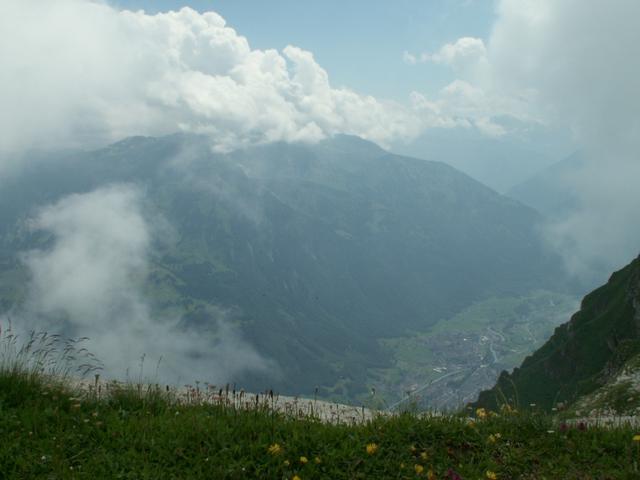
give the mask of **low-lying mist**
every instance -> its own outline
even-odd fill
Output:
[[[33,330],[89,338],[85,346],[103,362],[106,376],[122,379],[142,376],[148,380],[176,383],[198,380],[220,383],[232,380],[244,371],[261,372],[275,367],[245,341],[234,326],[234,311],[213,306],[207,310],[206,328],[183,328],[180,316],[158,316],[145,294],[145,283],[148,274],[156,237],[172,237],[168,226],[161,220],[150,220],[144,206],[144,192],[133,185],[121,184],[102,187],[87,193],[70,195],[52,204],[40,208],[29,222],[28,229],[49,235],[41,248],[23,252],[22,259],[30,274],[28,298],[24,306],[10,313],[14,326],[23,331]]]

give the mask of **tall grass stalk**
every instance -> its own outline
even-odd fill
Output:
[[[46,332],[31,331],[23,334],[16,332],[10,320],[4,324],[0,323],[0,387],[13,390],[17,396],[15,401],[46,384],[62,386],[74,378],[82,378],[92,373],[99,372],[102,368],[101,362],[82,345],[89,339],[85,338],[74,339],[66,338],[58,334],[50,334]]]

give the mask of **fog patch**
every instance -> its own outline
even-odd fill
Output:
[[[109,376],[122,378],[139,371],[142,357],[146,376],[153,373],[157,381],[176,382],[199,380],[217,383],[228,381],[247,371],[264,371],[272,367],[242,337],[235,325],[233,315],[227,310],[211,306],[207,311],[207,329],[190,329],[181,327],[181,317],[158,317],[152,311],[152,305],[145,295],[144,287],[150,267],[154,227],[145,216],[143,194],[137,187],[129,185],[112,185],[87,193],[70,195],[39,210],[30,223],[31,229],[51,233],[48,246],[24,253],[22,258],[31,275],[28,302],[18,316],[22,328],[61,333],[75,337],[89,337],[86,347],[102,361]]]

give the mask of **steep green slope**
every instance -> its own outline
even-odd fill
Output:
[[[592,292],[584,298],[580,311],[574,314],[570,321],[557,328],[552,337],[539,349],[510,374],[503,372],[494,388],[480,394],[477,405],[494,408],[502,401],[522,405],[533,403],[548,409],[560,402],[569,404],[602,386],[627,360],[640,351],[640,257],[623,269],[613,274],[607,284]]]
[[[170,240],[157,241],[152,253],[153,265],[145,289],[154,312],[179,314],[184,328],[206,329],[212,305],[234,310],[244,338],[280,367],[280,376],[271,377],[247,375],[237,380],[252,389],[277,388],[284,392],[310,393],[319,385],[324,393],[348,399],[366,391],[367,370],[389,365],[389,355],[379,344],[380,339],[422,330],[484,298],[524,294],[542,287],[551,290],[563,283],[558,261],[546,252],[536,234],[538,213],[496,193],[445,164],[392,155],[373,144],[354,137],[339,136],[314,145],[280,143],[227,153],[213,153],[204,137],[175,135],[161,138],[131,138],[101,150],[71,154],[52,162],[40,160],[4,182],[0,191],[0,295],[5,309],[16,308],[26,294],[25,269],[18,254],[35,247],[44,248],[52,242],[49,234],[23,228],[35,209],[72,193],[88,192],[106,184],[131,183],[143,189],[148,218],[162,217],[174,232]]]

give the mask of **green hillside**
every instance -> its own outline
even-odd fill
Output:
[[[608,282],[585,297],[579,311],[573,315],[570,321],[557,328],[552,337],[539,349],[510,374],[503,371],[494,389],[481,393],[477,405],[493,408],[503,402],[524,406],[534,403],[549,410],[560,402],[569,404],[603,386],[627,361],[640,351],[640,314],[638,309],[640,298],[640,257],[612,275]]]

